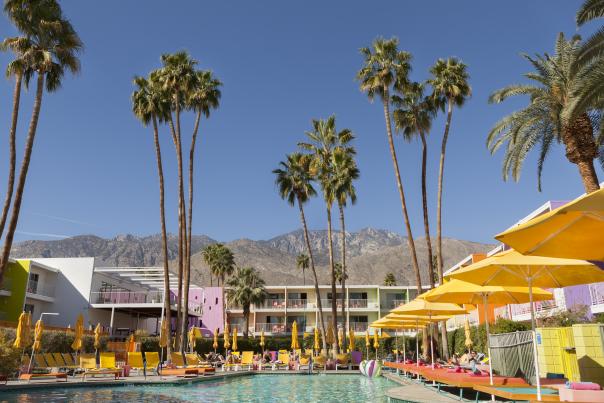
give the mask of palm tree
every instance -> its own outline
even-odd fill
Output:
[[[578,58],[581,64],[592,62],[594,58],[602,58],[604,51],[604,28],[601,27],[590,37],[582,45]],[[576,22],[578,26],[582,26],[586,23],[593,20],[604,16],[604,2],[601,0],[585,0],[579,9],[576,16]],[[593,82],[596,86],[601,85],[597,82]]]
[[[305,286],[305,270],[309,268],[310,262],[309,256],[306,254],[299,254],[297,257],[296,262],[297,268],[302,270],[303,276],[303,283]]]
[[[416,136],[420,137],[422,145],[422,159],[421,180],[424,227],[428,256],[427,260],[429,281],[432,289],[434,286],[431,264],[433,254],[429,226],[429,222],[427,198],[427,147],[426,136],[429,132],[431,128],[431,123],[434,116],[434,108],[429,99],[424,96],[424,85],[416,82],[411,83],[403,83],[402,87],[396,86],[401,95],[392,95],[392,103],[399,108],[393,112],[393,117],[396,129],[402,133],[405,140],[410,141]]]
[[[250,307],[253,303],[257,305],[263,303],[267,297],[267,293],[265,289],[265,281],[261,278],[259,273],[253,267],[243,267],[236,270],[235,274],[227,283],[229,288],[227,292],[227,297],[230,304],[241,306],[245,320],[244,338],[248,339]]]
[[[215,248],[215,244],[211,244],[209,245],[208,245],[202,249],[202,257],[204,261],[210,270],[209,269],[210,275],[210,284],[211,288],[213,286],[212,281],[214,276],[212,268],[214,264],[215,254],[214,252]]]
[[[158,87],[148,80],[142,77],[135,77],[134,82],[137,89],[132,95],[133,111],[139,120],[146,126],[152,122],[158,176],[159,182],[159,196],[163,262],[164,288],[164,302],[165,320],[171,324],[170,284],[169,274],[167,236],[165,213],[164,190],[164,178],[161,151],[158,130],[158,121],[165,121],[169,108]],[[170,343],[168,343],[168,356],[171,348]]]
[[[341,307],[343,320],[346,318],[345,309],[346,292],[345,287],[345,283],[348,277],[346,273],[346,237],[344,209],[349,198],[352,204],[356,203],[356,191],[353,181],[359,178],[360,172],[354,159],[354,150],[351,146],[347,151],[343,149],[337,149],[332,156],[332,163],[334,171],[335,190],[335,194],[340,216],[341,248],[341,253],[342,281],[339,281],[341,286]],[[347,322],[344,328],[348,328]]]
[[[7,265],[18,221],[21,205],[39,119],[44,89],[48,92],[53,92],[59,89],[66,70],[76,74],[81,69],[77,55],[82,48],[82,43],[76,32],[69,21],[62,19],[61,9],[55,1],[45,0],[19,8],[15,11],[6,4],[5,10],[18,29],[22,31],[28,42],[24,47],[28,49],[28,73],[24,77],[26,86],[35,73],[37,75],[36,92],[27,136],[25,142],[25,150],[21,165],[10,218],[0,261],[0,282]],[[27,14],[29,19],[21,19],[23,12]],[[32,20],[38,23],[31,24]]]
[[[235,270],[235,262],[234,255],[230,249],[222,244],[218,243],[207,246],[203,251],[202,254],[204,260],[209,267],[211,275],[216,277],[218,286],[222,285],[223,315],[225,322],[227,318],[225,304],[224,305],[225,297],[224,290],[226,277],[231,275]]]
[[[187,231],[186,208],[184,193],[184,180],[182,154],[182,143],[180,117],[182,111],[186,106],[185,102],[190,93],[197,83],[197,75],[195,69],[197,61],[193,60],[187,52],[182,51],[171,54],[162,54],[161,59],[163,67],[157,71],[157,78],[163,90],[168,94],[171,105],[171,112],[169,118],[169,124],[176,152],[178,171],[178,221],[179,225],[178,248],[178,290],[177,313],[177,335],[176,339],[181,351],[184,351],[187,339],[183,330],[186,326],[182,318],[187,316],[187,306],[188,302],[183,294],[185,269],[187,265]]]
[[[443,108],[447,105],[447,115],[444,132],[441,143],[441,149],[439,167],[437,204],[437,268],[439,283],[443,283],[442,229],[442,197],[444,174],[444,166],[446,149],[452,117],[453,107],[462,107],[466,100],[471,94],[471,88],[468,83],[469,77],[467,70],[467,66],[456,58],[449,58],[446,60],[438,59],[434,66],[430,69],[431,76],[428,82],[431,86],[433,91],[431,96],[434,104]]]
[[[333,164],[333,156],[337,149],[345,153],[354,153],[354,150],[348,145],[354,137],[352,133],[349,129],[344,129],[339,132],[336,129],[335,116],[331,115],[328,119],[313,120],[313,130],[306,133],[310,143],[302,142],[298,144],[301,148],[311,152],[312,159],[310,168],[314,178],[319,182],[326,207],[327,219],[328,245],[328,250],[331,273],[331,288],[332,320],[334,329],[337,329],[337,309],[336,288],[335,265],[333,247],[333,239],[331,213],[333,205],[336,200],[336,190],[337,184]],[[337,353],[339,351],[339,347],[336,341],[332,349]]]
[[[392,272],[388,272],[385,277],[383,283],[384,286],[396,286],[396,280],[394,275]]]
[[[323,349],[327,352],[327,344],[325,339],[326,331],[319,286],[319,282],[316,271],[303,206],[312,197],[316,195],[316,192],[312,185],[312,178],[310,171],[311,157],[300,153],[293,153],[286,156],[286,161],[281,161],[278,168],[272,171],[276,176],[275,182],[278,187],[280,197],[288,202],[291,206],[298,205],[303,232],[311,269],[313,275],[319,319],[321,328]]]
[[[221,94],[219,87],[223,84],[214,77],[210,71],[196,71],[196,79],[190,91],[186,94],[186,104],[187,108],[193,110],[196,114],[189,153],[188,200],[188,223],[187,227],[188,233],[186,238],[185,251],[184,284],[184,299],[188,305],[189,295],[191,264],[192,219],[193,215],[194,165],[194,157],[196,142],[200,121],[202,113],[207,120],[210,115],[210,110],[218,107]],[[182,326],[183,326],[182,333],[186,333],[188,311],[185,307],[183,311]]]
[[[341,285],[345,284],[345,280],[349,279],[348,278],[348,274],[343,270],[343,267],[341,263],[337,262],[334,266],[335,266],[335,273],[336,281]],[[345,311],[344,313],[344,318],[345,316]]]
[[[409,249],[411,254],[418,292],[421,293],[421,276],[411,227],[406,204],[405,196],[393,139],[390,112],[390,90],[395,82],[404,83],[411,69],[410,63],[411,57],[410,53],[398,50],[398,38],[387,40],[379,38],[373,42],[372,49],[366,47],[359,50],[364,58],[364,65],[357,75],[357,79],[361,82],[360,87],[362,91],[366,93],[371,102],[377,96],[382,100],[386,125],[386,129],[390,152],[392,158],[397,185],[402,208]]]
[[[565,147],[567,159],[577,167],[587,194],[600,189],[593,160],[599,156],[599,148],[602,144],[602,136],[596,136],[591,116],[599,113],[603,106],[601,92],[588,92],[604,75],[604,64],[595,61],[586,65],[581,65],[577,59],[581,46],[580,38],[576,36],[567,41],[561,32],[556,41],[555,54],[532,57],[524,55],[536,71],[524,75],[535,83],[520,85],[512,85],[495,92],[489,98],[490,103],[499,103],[513,95],[528,95],[530,99],[528,106],[507,116],[497,123],[488,134],[487,144],[492,154],[507,143],[503,164],[503,177],[506,181],[509,175],[518,181],[523,163],[530,150],[536,145],[541,145],[538,160],[538,188],[541,189],[541,176],[544,162],[549,153],[554,142],[562,143]]]

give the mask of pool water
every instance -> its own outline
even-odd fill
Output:
[[[124,402],[251,402],[386,402],[385,391],[398,385],[382,377],[371,379],[358,375],[253,375],[220,380],[195,383],[187,385],[141,385],[109,388],[100,386],[88,388],[53,388],[46,391],[34,390],[26,392],[4,393],[0,394],[0,402],[11,402],[27,403],[84,401],[97,402],[105,401]]]

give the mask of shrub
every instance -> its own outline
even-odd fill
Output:
[[[14,340],[14,332],[8,332],[4,329],[0,329],[0,375],[13,376],[18,370],[22,352],[12,347]]]
[[[568,310],[559,312],[554,315],[538,320],[543,327],[568,327],[576,324],[585,323],[589,323],[590,321],[588,314],[590,310],[588,306],[580,304],[571,307]]]

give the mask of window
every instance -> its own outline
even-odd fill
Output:
[[[24,307],[24,312],[26,312],[30,313],[33,318],[34,314],[34,305],[32,304],[25,304]]]
[[[35,294],[36,293],[38,288],[39,274],[35,273],[30,273],[29,275],[29,279],[27,291],[29,293]]]
[[[218,305],[218,297],[216,297],[215,300],[215,305]]]

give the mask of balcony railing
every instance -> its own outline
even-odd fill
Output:
[[[267,299],[264,303],[259,306],[258,307],[258,308],[271,309],[284,309],[286,306],[286,300],[284,299]]]
[[[161,291],[101,291],[99,292],[91,292],[91,302],[95,304],[128,304],[151,303],[161,303],[163,300]],[[176,303],[176,298],[171,298],[171,303]]]
[[[534,303],[534,310],[536,314],[542,313],[546,313],[552,310],[557,308],[557,303],[553,300],[548,301],[540,301]],[[530,314],[530,306],[529,302],[524,304],[520,304],[512,305],[512,315],[515,316]]]
[[[366,331],[368,327],[368,323],[366,322],[351,322],[349,325],[351,330],[352,330],[355,332],[364,332]]]
[[[406,302],[408,301],[404,300],[394,299],[396,300],[392,300],[390,307],[391,308],[396,308],[403,304],[408,303]]]
[[[598,283],[594,284],[590,284],[589,287],[591,303],[592,306],[600,305],[604,304],[604,283]]]
[[[368,300],[366,299],[350,299],[348,303],[349,307],[349,308],[353,309],[354,308],[367,308],[368,306]]]
[[[37,295],[54,298],[55,294],[55,287],[37,283],[33,283],[35,284],[29,284],[27,288],[27,293],[35,295]]]
[[[255,327],[255,331],[257,332],[261,332],[263,331],[269,333],[285,333],[286,331],[286,325],[283,323],[256,323]]]
[[[307,308],[308,304],[308,300],[306,299],[288,299],[287,302],[287,307],[293,309],[303,309]]]
[[[327,309],[331,309],[332,304],[332,300],[330,299],[321,299],[322,307],[324,310]],[[336,302],[338,310],[342,308],[342,303],[341,299],[337,299]]]

